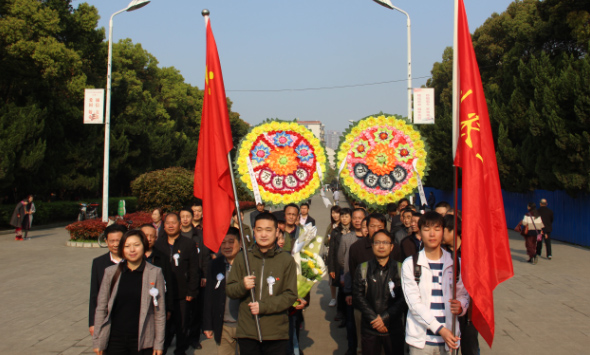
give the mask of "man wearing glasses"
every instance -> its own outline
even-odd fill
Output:
[[[403,338],[403,328],[401,324],[402,316],[407,307],[403,294],[397,264],[390,255],[394,247],[392,238],[387,230],[383,229],[374,233],[372,240],[372,249],[374,256],[370,261],[361,263],[355,271],[352,296],[354,306],[362,313],[361,324],[361,340],[363,354],[380,354],[383,350],[384,354],[402,354],[404,350],[403,343],[398,340]]]

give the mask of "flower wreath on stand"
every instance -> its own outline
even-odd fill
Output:
[[[350,194],[373,208],[395,202],[413,193],[418,186],[417,172],[422,180],[427,174],[427,155],[426,145],[418,131],[404,120],[390,116],[384,116],[374,117],[370,116],[351,125],[344,134],[337,155],[337,164],[340,170],[339,177],[342,187]]]
[[[319,140],[305,127],[295,122],[269,120],[252,128],[240,142],[236,164],[239,180],[253,194],[253,179],[258,187],[261,199],[267,204],[279,207],[291,203],[298,203],[309,200],[321,186],[321,177],[325,174],[327,160],[325,150]],[[250,160],[251,170],[248,165]]]

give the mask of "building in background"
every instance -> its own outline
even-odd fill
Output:
[[[304,126],[308,129],[325,145],[326,145],[325,134],[325,129],[324,124],[320,121],[302,121],[298,119],[296,121],[300,124]]]
[[[328,130],[325,136],[325,146],[334,150],[337,150],[339,146],[340,138],[342,135],[342,133],[338,131],[334,131]]]

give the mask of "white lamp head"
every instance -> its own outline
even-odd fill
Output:
[[[150,0],[132,0],[125,11],[130,12],[141,8],[145,6],[150,3]]]
[[[378,4],[393,10],[394,8],[394,7],[390,0],[372,0],[377,3],[379,3]]]

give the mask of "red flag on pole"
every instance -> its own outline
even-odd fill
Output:
[[[207,46],[206,51],[206,73],[201,125],[194,180],[194,195],[203,200],[203,221],[204,243],[210,250],[217,252],[229,227],[232,214],[235,208],[234,196],[228,161],[228,154],[233,147],[231,130],[222,73],[216,44],[211,28],[209,19],[207,16],[206,35]]]
[[[472,322],[491,348],[495,329],[493,291],[497,285],[513,276],[513,270],[500,183],[493,139],[484,92],[468,26],[463,0],[459,0],[457,47],[460,90],[459,125],[458,129],[459,133],[455,165],[462,168],[462,214],[463,218],[462,229],[462,250],[461,275],[465,286],[471,297],[473,304]]]

